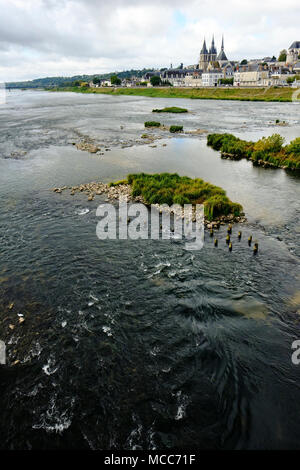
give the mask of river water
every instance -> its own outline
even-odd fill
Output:
[[[7,94],[7,103],[0,107],[0,336],[7,346],[7,366],[0,366],[0,449],[156,449],[176,447],[204,449],[267,449],[300,448],[300,366],[292,364],[292,342],[300,337],[300,284],[299,255],[300,177],[297,173],[253,167],[249,161],[222,161],[219,154],[206,146],[206,135],[169,137],[168,132],[156,131],[162,137],[151,146],[143,144],[144,121],[153,119],[152,109],[169,105],[186,107],[191,112],[186,115],[158,115],[164,124],[183,124],[186,130],[204,129],[210,132],[230,132],[250,140],[279,131],[287,140],[300,136],[300,105],[296,103],[259,103],[164,99],[137,97],[15,91]],[[125,177],[129,172],[153,172],[167,171],[205,179],[226,189],[229,197],[243,205],[248,222],[233,229],[233,252],[229,253],[225,242],[226,228],[220,228],[218,249],[206,233],[204,249],[192,252],[184,249],[184,241],[109,241],[96,238],[96,209],[104,196],[88,203],[86,195],[54,194],[49,188],[101,180],[105,182]],[[77,150],[72,144],[84,136],[92,138],[103,148],[103,156]],[[246,241],[250,234],[259,241],[259,254],[254,256]],[[288,121],[287,127],[275,127],[275,119]],[[236,231],[243,230],[242,240],[237,242]]]

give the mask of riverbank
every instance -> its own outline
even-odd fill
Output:
[[[192,88],[157,87],[149,88],[145,87],[133,88],[126,88],[104,87],[98,88],[76,87],[62,87],[47,90],[50,91],[61,91],[69,92],[117,95],[127,95],[142,96],[162,98],[179,98],[200,99],[223,100],[254,101],[277,102],[292,102],[293,89],[289,87],[281,88],[276,87],[256,88]]]

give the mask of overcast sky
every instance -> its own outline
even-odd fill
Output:
[[[300,40],[299,20],[300,16],[300,0],[294,0],[201,0],[0,0],[0,81],[11,81],[50,76],[70,76],[80,74],[94,74],[134,68],[170,66],[171,61],[175,67],[181,62],[187,65],[197,63],[204,36],[210,44],[212,33],[215,34],[216,46],[219,51],[223,32],[225,39],[225,50],[228,58],[234,60],[277,55],[281,49],[288,48],[293,41]]]

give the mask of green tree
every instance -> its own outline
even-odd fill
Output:
[[[223,78],[218,80],[219,83],[225,85],[233,85],[233,79],[234,81],[233,77],[231,78]]]
[[[239,63],[242,65],[247,65],[248,63],[249,62],[245,59],[244,59]]]
[[[121,79],[119,79],[117,75],[112,75],[111,78],[111,84],[114,85],[121,85]]]
[[[153,76],[152,78],[151,76],[150,82],[152,86],[159,86],[161,84],[161,80],[159,76]]]
[[[294,82],[296,78],[295,76],[293,77],[288,77],[286,81],[289,85],[290,84]]]
[[[287,53],[286,49],[283,49],[280,53],[279,58],[278,56],[278,61],[281,62],[285,62],[287,57]]]
[[[100,79],[98,77],[94,77],[93,80],[92,80],[95,85],[100,83]]]

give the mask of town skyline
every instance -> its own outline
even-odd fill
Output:
[[[230,63],[237,65],[245,61],[250,64],[262,62],[266,59],[272,59],[276,62],[278,62],[278,56],[272,55],[259,58],[249,58],[245,57],[241,60],[237,60],[227,57],[224,44],[224,34],[222,34],[221,45],[218,50],[215,39],[215,34],[213,33],[211,37],[211,43],[204,37],[198,58],[195,62],[189,66],[181,61],[179,65],[170,63],[168,68],[167,64],[165,64],[161,67],[144,67],[141,69],[136,69],[140,71],[147,70],[159,71],[184,68],[185,69],[191,67],[202,69],[201,62],[203,59],[204,48],[208,47],[206,52],[207,57],[205,69],[214,62],[223,64]],[[127,70],[117,70],[100,73],[96,73],[86,74],[84,73],[71,76],[64,76],[42,77],[34,77],[33,79],[29,79],[28,82],[45,78],[68,78],[72,79],[76,77],[87,75],[91,77],[94,76],[104,76],[112,74],[120,74],[128,72],[134,69],[129,69]],[[215,48],[215,57],[211,56],[212,48]],[[288,54],[289,48],[283,48],[280,52],[286,51]],[[8,81],[5,83],[18,83],[18,81]],[[27,82],[25,81],[20,81],[20,83]]]

